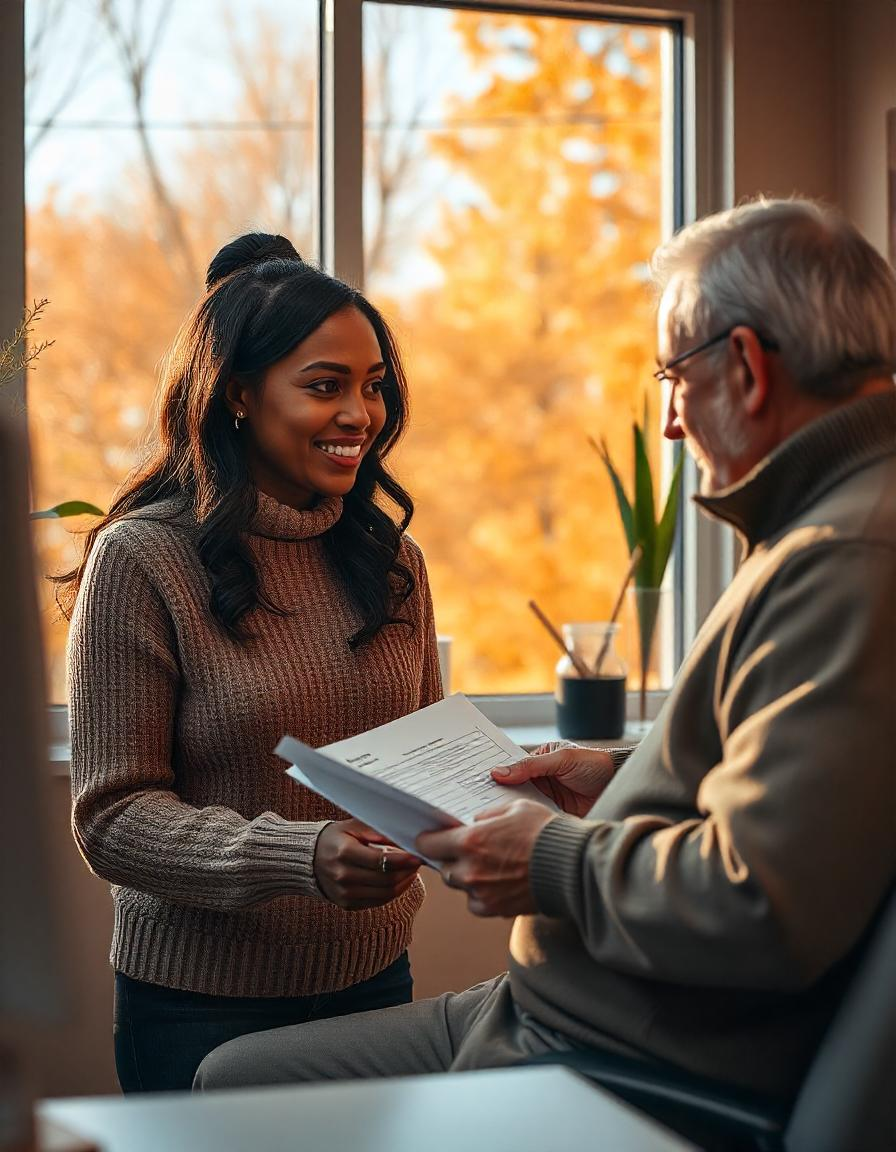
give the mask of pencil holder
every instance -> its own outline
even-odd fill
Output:
[[[556,666],[556,723],[559,736],[570,739],[619,739],[623,734],[625,723],[626,668],[616,651],[614,642],[620,626],[604,622],[564,623],[562,632],[565,645],[574,651],[581,664],[593,671],[600,659],[600,676],[581,677],[569,656],[562,657]]]

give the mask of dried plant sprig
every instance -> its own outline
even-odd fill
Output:
[[[35,343],[29,340],[35,326],[40,321],[44,309],[50,301],[45,298],[34,301],[31,307],[25,306],[22,322],[14,331],[12,336],[0,343],[0,386],[6,384],[22,372],[34,368],[34,363],[43,352],[54,344],[55,340],[46,340]]]
[[[11,337],[0,342],[0,386],[7,384],[22,372],[35,367],[35,362],[43,351],[55,344],[54,339],[35,342],[29,339],[49,302],[48,298],[43,298],[24,308],[22,323],[15,329]],[[68,500],[46,509],[35,511],[30,514],[31,519],[57,519],[84,515],[101,516],[105,515],[102,509],[91,503],[79,500]]]

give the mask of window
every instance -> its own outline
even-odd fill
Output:
[[[426,551],[440,631],[453,635],[453,687],[473,694],[549,691],[557,654],[526,608],[532,597],[557,621],[606,617],[625,565],[625,545],[610,485],[585,436],[605,437],[626,474],[631,463],[630,426],[651,383],[653,305],[645,265],[651,249],[683,219],[684,46],[701,0],[682,0],[665,22],[624,0],[609,18],[591,14],[386,3],[334,6],[331,0],[260,0],[254,2],[115,0],[97,7],[26,0],[27,298],[50,297],[41,335],[55,341],[28,379],[28,411],[35,453],[35,502],[40,508],[77,497],[107,507],[114,490],[136,461],[155,390],[158,361],[200,289],[207,258],[227,239],[250,228],[284,232],[311,258],[334,256],[336,274],[353,274],[339,259],[356,242],[366,290],[392,321],[407,360],[413,419],[395,464],[418,504],[412,531]],[[357,149],[358,221],[348,218],[343,169],[327,170],[327,104],[318,112],[318,90],[336,89],[345,116],[344,74],[327,74],[327,34],[337,59],[352,32],[356,12],[358,109],[354,131],[337,131],[334,150]],[[43,572],[58,572],[74,561],[70,522],[42,521],[34,526]],[[65,699],[63,623],[47,623],[51,699]],[[660,439],[658,394],[650,450],[656,469],[667,478],[672,456]],[[663,661],[668,668],[674,650],[670,628]],[[676,600],[683,584],[676,552]],[[53,589],[44,589],[49,621]]]
[[[640,416],[645,390],[651,391],[653,306],[646,260],[673,225],[674,31],[666,25],[366,2],[363,9],[364,114],[364,263],[366,288],[395,324],[407,357],[413,417],[398,467],[419,507],[412,528],[426,554],[440,629],[453,635],[452,686],[471,693],[541,692],[552,688],[557,650],[527,609],[531,597],[556,621],[607,619],[626,565],[627,550],[608,476],[586,437],[604,438],[629,476],[633,418]],[[663,460],[659,392],[654,394],[651,450],[657,468]],[[663,638],[671,661],[672,631]]]
[[[315,0],[262,0],[224,5],[217,0],[172,4],[157,0],[115,0],[96,6],[48,0],[26,0],[26,194],[27,298],[50,298],[40,334],[55,341],[28,379],[28,411],[35,461],[35,503],[41,508],[77,497],[107,508],[114,490],[138,459],[141,435],[151,413],[159,361],[186,312],[199,295],[208,258],[231,237],[252,228],[286,233],[309,258],[317,258],[317,5]],[[34,527],[42,572],[57,572],[72,565],[71,521],[39,521]],[[47,653],[51,700],[66,699],[64,668],[65,627],[52,608],[52,589],[46,587]]]

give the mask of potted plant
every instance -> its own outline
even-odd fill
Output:
[[[8,383],[24,371],[34,368],[36,361],[42,352],[53,344],[53,340],[28,343],[29,339],[49,300],[44,298],[25,308],[22,322],[15,330],[12,336],[0,343],[0,387]],[[105,515],[102,510],[92,503],[79,500],[69,500],[47,509],[31,512],[31,519],[60,518],[87,514],[97,516]]]
[[[649,425],[648,403],[645,396],[642,425],[633,422],[633,479],[631,500],[612,460],[605,440],[588,439],[603,462],[613,486],[625,535],[630,553],[640,545],[641,557],[635,569],[633,595],[638,631],[637,655],[640,668],[640,721],[645,724],[647,682],[662,597],[662,583],[674,540],[677,523],[683,455],[679,454],[674,467],[662,512],[657,516],[654,481],[646,445],[646,436]]]

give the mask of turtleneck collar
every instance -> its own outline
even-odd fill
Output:
[[[324,496],[310,509],[300,510],[281,504],[265,493],[258,491],[256,513],[252,523],[251,534],[265,538],[285,540],[299,540],[320,536],[331,528],[340,518],[343,506],[342,496]]]
[[[694,500],[712,516],[731,524],[745,540],[748,552],[760,541],[772,535],[849,474],[879,458],[896,453],[896,387],[889,391],[861,398],[807,424],[761,461],[740,481],[713,494],[695,496]]]

